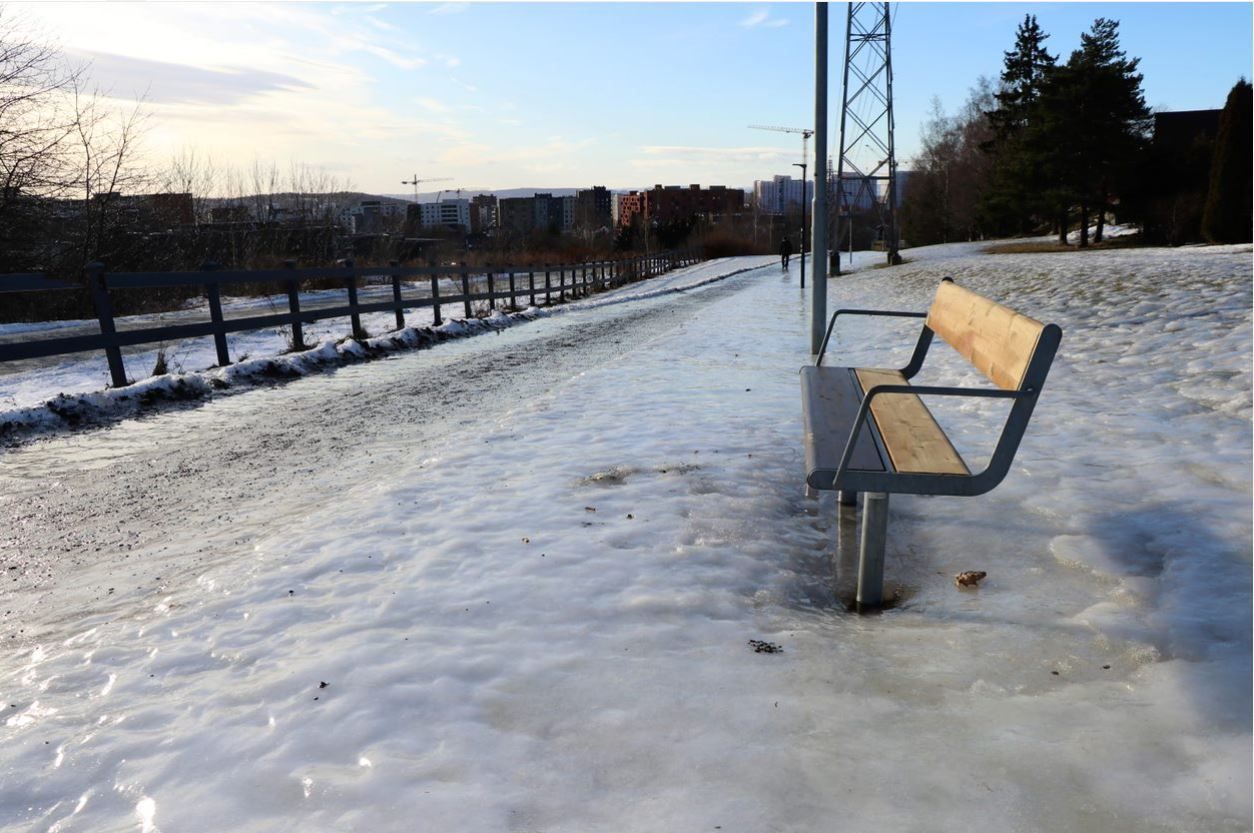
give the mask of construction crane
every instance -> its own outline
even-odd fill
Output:
[[[411,180],[404,181],[400,184],[412,185],[414,189],[414,202],[418,203],[418,186],[422,183],[444,181],[452,179],[447,177],[437,178],[418,178],[415,173]]]
[[[808,161],[808,139],[813,135],[815,131],[809,128],[798,128],[774,126],[756,125],[749,125],[748,128],[779,132],[792,133],[798,133],[802,135],[803,139],[803,162]]]

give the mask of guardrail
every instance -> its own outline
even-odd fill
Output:
[[[405,327],[405,311],[432,307],[434,326],[443,323],[442,308],[460,304],[465,318],[474,318],[473,301],[487,301],[489,310],[496,310],[498,302],[508,301],[507,309],[518,309],[518,298],[526,297],[533,307],[541,297],[545,306],[558,302],[654,276],[701,260],[695,248],[626,259],[572,264],[514,267],[423,266],[406,268],[399,265],[358,267],[349,259],[334,267],[296,269],[290,261],[284,269],[225,271],[210,263],[192,272],[107,272],[102,263],[88,265],[85,285],[52,278],[40,273],[0,274],[0,294],[14,292],[85,290],[90,292],[100,328],[100,334],[30,340],[0,345],[0,362],[102,350],[106,353],[113,388],[128,386],[121,347],[208,336],[213,336],[219,367],[231,364],[226,334],[290,325],[293,349],[305,349],[301,325],[324,319],[349,317],[354,338],[365,337],[360,315],[373,312],[394,311],[397,331]],[[210,321],[117,331],[112,308],[110,290],[166,287],[202,286],[208,301]],[[289,312],[225,319],[220,296],[223,285],[273,283],[287,295]],[[347,305],[302,311],[298,292],[303,282],[341,280],[347,290]],[[390,278],[392,300],[359,303],[357,289],[369,278]],[[429,294],[406,297],[404,283],[429,279]],[[460,279],[460,294],[441,295],[440,278]],[[497,289],[502,280],[507,288]]]

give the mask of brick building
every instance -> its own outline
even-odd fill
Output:
[[[639,216],[643,219],[644,199],[642,193],[634,190],[628,193],[618,195],[617,203],[618,207],[617,222],[619,226],[630,226],[634,217]]]
[[[688,219],[696,215],[711,217],[737,214],[745,211],[745,192],[741,189],[734,189],[723,186],[711,186],[707,188],[694,184],[687,187],[655,185],[653,189],[642,193],[642,213],[649,222],[665,223]]]

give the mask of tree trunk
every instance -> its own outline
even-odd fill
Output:
[[[1089,206],[1082,202],[1080,206],[1080,231],[1079,248],[1087,248],[1089,244],[1088,228],[1089,218]]]
[[[1059,210],[1057,222],[1058,238],[1059,245],[1066,246],[1068,229],[1067,217],[1068,213],[1065,208]]]
[[[1105,213],[1108,202],[1108,189],[1103,185],[1099,196],[1100,200],[1098,208],[1098,213],[1096,229],[1093,242],[1096,244],[1102,243],[1104,235],[1105,217]]]

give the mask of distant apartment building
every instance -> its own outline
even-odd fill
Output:
[[[116,214],[121,223],[144,228],[170,228],[181,225],[191,225],[195,219],[192,193],[126,194],[115,192],[93,194],[93,202],[98,206],[105,206]]]
[[[374,233],[381,231],[394,220],[408,216],[413,204],[401,200],[364,199],[340,212],[338,222],[353,234]]]
[[[639,216],[643,219],[644,200],[642,192],[637,191],[631,191],[625,194],[618,195],[617,204],[617,226],[630,226],[634,218]]]
[[[608,189],[602,186],[595,186],[591,189],[578,191],[574,198],[574,213],[573,224],[574,228],[589,229],[608,228],[613,224],[612,197]]]
[[[653,189],[643,192],[643,215],[650,222],[664,223],[688,219],[696,215],[711,217],[726,216],[743,212],[745,208],[745,192],[741,189],[734,189],[723,186],[711,186],[706,188],[693,184],[687,187],[655,185]]]
[[[535,219],[534,202],[533,198],[501,198],[498,202],[498,227],[504,232],[529,233],[534,227]]]
[[[470,201],[465,199],[445,199],[437,202],[423,203],[418,205],[420,224],[425,228],[448,227],[459,227],[465,231],[471,228],[471,218]]]
[[[771,215],[781,215],[793,211],[799,211],[803,203],[808,206],[812,203],[814,191],[812,182],[799,180],[785,175],[776,175],[770,181],[756,180],[753,186],[753,204],[760,213]]]
[[[536,193],[532,199],[533,207],[533,223],[532,230],[540,231],[561,232],[569,230],[573,226],[574,204],[574,197],[554,196],[550,193]]]
[[[498,226],[498,200],[496,196],[491,194],[481,194],[471,199],[470,206],[470,229],[472,233],[483,233]]]
[[[836,196],[836,208],[842,212],[851,207],[856,211],[869,211],[875,209],[880,199],[879,187],[875,179],[851,172],[847,172],[842,174],[839,192]]]

